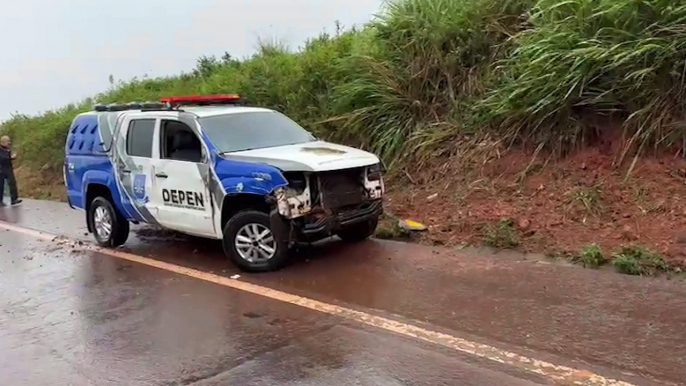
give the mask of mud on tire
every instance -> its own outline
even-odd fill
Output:
[[[288,259],[288,244],[277,240],[272,232],[269,215],[260,211],[246,210],[235,214],[226,224],[223,231],[223,249],[228,258],[243,271],[252,272],[264,272],[276,270],[284,266]],[[254,258],[254,262],[245,258],[251,242],[253,246],[253,255],[248,254],[248,258]],[[266,229],[269,233],[260,239],[260,234],[265,234]],[[273,253],[267,252],[274,248]],[[273,242],[269,241],[271,236]]]
[[[89,208],[88,215],[89,228],[93,231],[96,241],[101,247],[117,247],[124,244],[128,237],[130,229],[128,221],[120,215],[107,198],[99,196],[95,198],[91,203]],[[95,217],[97,213],[104,213],[103,210],[108,214],[110,221],[110,231],[109,235],[101,235],[96,228]]]

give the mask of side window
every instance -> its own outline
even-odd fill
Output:
[[[185,124],[179,121],[167,120],[163,120],[161,128],[160,155],[161,159],[166,159],[198,163],[202,162],[202,146],[200,141],[194,132]]]
[[[127,136],[126,151],[129,156],[133,156],[151,158],[152,154],[153,139],[156,119],[141,119],[131,121],[128,130]]]

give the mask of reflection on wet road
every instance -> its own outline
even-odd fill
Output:
[[[278,302],[91,252],[75,253],[33,241],[30,237],[3,232],[0,238],[2,248],[12,253],[0,263],[2,303],[0,350],[5,354],[0,361],[0,371],[9,385],[27,384],[36,385],[58,384],[149,384],[154,385],[217,384],[264,385],[337,384],[398,385],[405,384],[446,385],[459,384],[472,385],[495,384],[530,385],[535,377],[512,374],[463,358],[451,352],[343,322],[339,319]]]
[[[398,334],[257,295],[74,247],[68,243],[42,242],[28,235],[0,230],[0,351],[13,353],[0,359],[0,374],[9,375],[9,384],[207,384],[274,385],[278,384],[449,385],[502,385],[549,384],[552,380],[512,366],[506,366]],[[686,375],[686,315],[672,311],[685,308],[686,287],[681,283],[643,279],[539,263],[514,256],[477,256],[396,243],[372,242],[351,246],[333,241],[303,249],[286,270],[263,275],[240,275],[242,281],[417,324],[550,362],[585,369],[638,384],[680,384]],[[239,273],[223,257],[218,243],[139,227],[124,251],[226,277]],[[91,242],[83,226],[82,214],[59,204],[30,201],[25,207],[0,211],[0,220]]]

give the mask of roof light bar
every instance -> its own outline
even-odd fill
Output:
[[[107,111],[112,111],[112,112],[129,110],[129,108],[127,105],[121,104],[112,103],[112,104],[107,105]]]
[[[209,105],[232,104],[237,104],[241,102],[241,97],[237,94],[221,94],[217,95],[201,95],[179,96],[172,96],[160,98],[160,101],[171,106],[192,105]]]
[[[180,96],[172,96],[160,98],[160,101],[132,102],[125,104],[112,103],[107,105],[103,104],[97,104],[93,106],[94,110],[98,112],[116,112],[130,110],[155,111],[160,110],[172,110],[179,111],[178,107],[185,105],[205,106],[210,105],[243,104],[247,102],[237,94],[221,94],[217,95],[202,95]]]
[[[119,104],[115,103],[104,105],[106,104],[97,104],[93,106],[94,111],[99,112],[115,112],[133,110],[165,110],[169,108],[168,105],[162,103],[158,101],[148,101],[144,102],[132,102],[124,104]]]
[[[156,101],[146,101],[141,104],[141,108],[150,110],[153,109],[162,109],[166,107],[163,103]]]

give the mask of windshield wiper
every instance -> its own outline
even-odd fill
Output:
[[[228,151],[224,151],[219,154],[223,154],[222,155],[235,153],[237,152],[248,151],[259,149],[257,148],[247,148],[245,149],[241,149]]]

